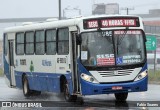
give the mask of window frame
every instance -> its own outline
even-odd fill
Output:
[[[68,27],[64,27],[62,28],[58,28],[57,31],[57,54],[60,55],[68,55],[69,53],[69,28]],[[68,42],[68,52],[66,53],[59,53],[59,43],[61,42]],[[59,40],[59,31],[62,29],[67,29],[68,31],[68,40]]]
[[[45,47],[46,49],[45,44],[46,46],[45,41],[46,41],[45,36],[45,29],[40,29],[42,30],[35,30],[35,35],[34,33],[35,38],[34,41],[35,39],[34,45],[35,43],[34,47],[35,47],[34,51],[35,55],[44,55],[45,53]],[[36,33],[40,31],[43,31],[44,33],[44,41],[42,42],[37,42],[36,40],[37,36],[36,38]],[[39,44],[42,43],[44,44],[44,52],[41,54],[36,52],[37,46],[37,44]]]
[[[28,55],[34,55],[35,52],[35,31],[26,31],[25,34],[25,54]],[[27,44],[26,38],[26,34],[31,32],[32,32],[33,32],[33,39],[34,41],[32,42],[28,42]],[[26,50],[26,45],[29,44],[30,44],[33,43],[33,53],[27,53]]]
[[[55,28],[51,29],[46,29],[45,32],[45,51],[46,55],[56,55],[57,51],[57,29]],[[55,31],[56,33],[56,37],[55,35],[56,39],[55,41],[47,41],[47,31]],[[54,53],[47,53],[47,44],[50,43],[55,43],[56,47],[56,49]]]
[[[8,37],[7,33],[4,33],[3,36],[4,39],[3,44],[4,42],[3,49],[4,55],[7,56],[8,52]]]
[[[25,53],[25,32],[17,32],[16,35],[16,39],[15,37],[16,43],[16,50],[15,48],[16,52],[15,51],[16,54],[17,55],[24,55]],[[24,39],[23,43],[17,43],[17,35],[20,34],[23,33],[23,41]],[[17,50],[18,52],[17,48],[19,44],[20,45],[23,44],[24,48],[23,49],[23,53],[18,54]]]

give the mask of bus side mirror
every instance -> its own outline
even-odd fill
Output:
[[[77,45],[81,45],[82,41],[81,35],[79,33],[76,37],[76,43]]]

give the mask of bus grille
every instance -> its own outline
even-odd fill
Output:
[[[98,74],[99,72],[102,77],[106,77],[119,76],[124,76],[132,74],[132,72],[135,70],[133,69],[125,69],[127,70],[122,70],[108,71],[98,71]]]

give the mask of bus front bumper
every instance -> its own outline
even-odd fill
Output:
[[[85,81],[81,79],[81,87],[82,95],[89,95],[104,94],[118,93],[127,92],[136,92],[147,91],[148,85],[147,87],[148,83],[148,77],[146,77],[142,79],[141,80],[132,82],[124,83],[107,84],[96,84]]]

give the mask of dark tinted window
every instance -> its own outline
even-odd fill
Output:
[[[46,54],[51,55],[56,54],[56,30],[47,30],[46,33]]]
[[[24,53],[24,33],[17,33],[16,36],[16,54],[19,55],[23,55]]]
[[[40,30],[42,31],[36,31],[35,38],[36,36],[36,47],[35,52],[37,55],[41,55],[45,53],[45,37],[44,30]]]
[[[69,52],[69,32],[68,28],[62,28],[64,29],[59,29],[58,34],[58,54],[68,54]]]
[[[28,54],[33,54],[34,52],[34,32],[26,32],[26,46],[25,53]]]
[[[7,35],[7,34],[4,34],[4,54],[7,55],[8,42],[7,38],[8,40]]]

